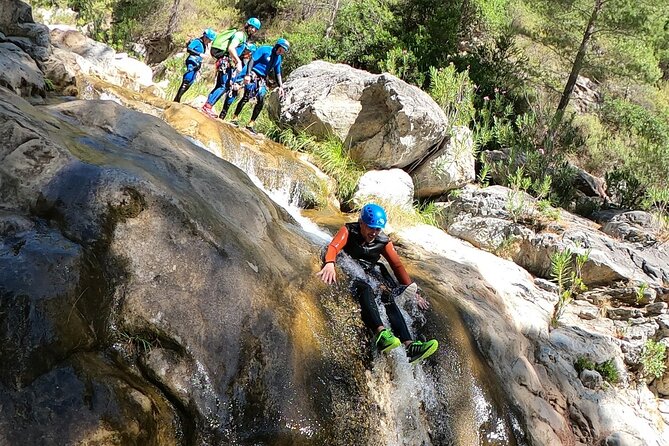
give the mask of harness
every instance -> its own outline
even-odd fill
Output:
[[[343,249],[348,254],[359,262],[365,270],[370,270],[379,262],[381,255],[390,240],[388,236],[381,232],[377,236],[370,244],[365,243],[360,230],[360,224],[356,222],[346,224],[349,233],[347,242]]]

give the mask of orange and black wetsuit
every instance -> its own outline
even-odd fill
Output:
[[[325,263],[335,263],[337,254],[343,250],[360,264],[367,274],[379,280],[392,290],[397,287],[397,283],[384,266],[379,262],[381,255],[387,260],[400,284],[405,286],[412,283],[392,243],[387,235],[382,232],[369,244],[365,243],[360,230],[360,224],[356,222],[344,225],[338,232],[328,246],[325,256]],[[352,285],[352,293],[360,301],[363,321],[373,332],[378,327],[383,325],[375,299],[375,293],[369,283],[359,279],[354,279]],[[396,293],[384,291],[381,296],[393,333],[403,342],[411,339],[406,323],[393,297]]]

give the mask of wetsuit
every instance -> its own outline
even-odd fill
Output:
[[[267,94],[266,79],[269,74],[273,71],[280,88],[282,86],[281,71],[281,67],[283,56],[276,53],[276,46],[269,45],[265,45],[259,47],[253,54],[246,68],[248,73],[252,78],[250,83],[245,85],[244,95],[235,109],[235,117],[240,114],[244,106],[251,98],[255,97],[258,100],[252,112],[251,121],[255,121],[263,108],[265,95]]]
[[[397,282],[379,261],[381,256],[387,260],[397,279],[401,285],[410,285],[412,281],[403,265],[392,243],[386,234],[382,232],[369,244],[365,243],[360,230],[360,222],[345,224],[338,232],[328,246],[325,256],[325,263],[335,263],[337,254],[343,250],[360,264],[367,274],[375,278],[385,285],[382,289],[381,298],[383,303],[394,334],[403,342],[411,339],[405,320],[390,291],[398,286]],[[368,283],[360,279],[354,279],[351,286],[352,293],[360,302],[362,313],[362,318],[366,326],[375,332],[378,327],[383,325],[375,299],[375,292]]]
[[[189,43],[187,47],[188,56],[185,62],[186,68],[186,72],[183,76],[182,83],[174,99],[174,102],[180,102],[181,96],[188,90],[195,80],[196,75],[200,68],[202,63],[202,55],[205,51],[206,45],[201,37],[196,39],[192,39]]]
[[[210,106],[216,105],[216,103],[230,87],[232,74],[235,68],[230,57],[229,48],[235,48],[235,51],[239,57],[243,52],[248,38],[245,31],[238,31],[231,29],[218,35],[212,44],[210,53],[216,60],[216,65],[217,73],[215,85],[208,96],[206,103]]]

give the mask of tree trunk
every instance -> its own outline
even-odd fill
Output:
[[[588,45],[594,32],[598,16],[606,0],[595,0],[594,6],[588,23],[572,67],[570,75],[566,84],[556,111],[551,128],[551,140],[561,122],[570,99],[579,74],[582,68]]]
[[[333,7],[333,9],[328,25],[326,29],[326,36],[324,37],[328,38],[331,37],[332,32],[337,13],[339,8],[340,0],[335,0]]]

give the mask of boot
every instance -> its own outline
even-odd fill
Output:
[[[182,95],[189,89],[190,85],[182,82],[181,86],[180,86],[178,91],[173,101],[178,103],[179,102],[180,102]]]
[[[207,102],[206,102],[201,109],[203,113],[204,113],[210,117],[216,117],[216,115],[212,108],[214,106],[213,105]]]
[[[220,118],[218,119],[224,120],[228,112],[229,108],[229,104],[226,99],[223,105],[222,109],[218,117]]]
[[[406,349],[407,356],[410,363],[414,363],[419,360],[424,359],[430,356],[437,350],[438,346],[438,341],[434,339],[426,342],[417,341],[413,341]]]
[[[384,353],[389,351],[400,346],[401,342],[398,338],[393,335],[391,331],[387,329],[384,329],[380,332],[379,332],[375,340],[376,346],[379,351]]]

